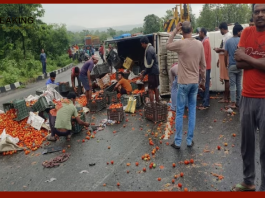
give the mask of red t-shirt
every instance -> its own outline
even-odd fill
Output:
[[[255,26],[251,26],[253,27],[248,27],[244,29],[241,35],[240,41],[238,45],[240,47],[244,47],[246,51],[246,55],[247,54],[252,57],[257,59],[261,58],[265,58],[265,32],[257,32]],[[243,79],[243,85],[242,96],[246,97],[255,98],[265,98],[265,72],[262,71],[257,69],[250,69],[248,70],[244,70]]]
[[[211,49],[210,45],[209,38],[206,38],[203,42],[204,51],[205,55],[206,66],[206,70],[212,69],[211,68]]]

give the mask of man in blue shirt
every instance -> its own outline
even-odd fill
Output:
[[[47,74],[46,71],[46,54],[44,53],[44,49],[41,50],[40,59],[42,64],[42,68],[43,74]]]
[[[225,64],[228,69],[230,85],[230,91],[231,103],[227,106],[225,107],[235,109],[239,104],[239,100],[241,96],[241,95],[242,73],[243,75],[242,69],[237,69],[236,64],[236,62],[234,58],[235,50],[236,52],[237,48],[243,28],[240,24],[234,26],[233,31],[233,37],[227,40],[225,47]],[[229,61],[227,64],[228,56],[229,57]]]
[[[46,82],[46,86],[49,84],[55,84],[56,85],[65,84],[65,82],[59,82],[55,83],[56,73],[52,72],[50,73],[50,77]]]

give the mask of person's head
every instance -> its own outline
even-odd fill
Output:
[[[201,28],[199,32],[199,35],[200,39],[204,39],[205,36],[207,36],[207,30],[205,28]]]
[[[112,48],[112,45],[110,44],[107,45],[109,46],[107,47]]]
[[[77,76],[79,76],[80,71],[79,67],[75,67],[74,71],[74,75]]]
[[[181,31],[182,29],[183,36],[184,38],[188,35],[192,34],[193,29],[191,25],[191,22],[187,21],[184,21],[182,24]]]
[[[249,26],[255,26],[253,19],[252,17],[249,21]]]
[[[123,72],[119,72],[118,75],[118,79],[120,80],[124,77],[124,73]]]
[[[69,92],[67,96],[67,99],[71,100],[73,103],[74,104],[75,104],[76,98],[76,94],[73,92]]]
[[[265,28],[265,4],[253,4],[252,9],[253,7],[253,20],[256,27],[260,29],[261,28]]]
[[[228,31],[228,26],[226,22],[222,22],[219,26],[220,32],[222,35],[226,34]]]
[[[234,25],[240,25],[237,21]]]
[[[236,36],[240,37],[243,30],[243,27],[242,26],[238,24],[239,25],[235,25],[233,28],[233,35]]]
[[[141,46],[142,46],[145,50],[149,42],[148,38],[145,36],[140,39]]]
[[[43,50],[42,48],[41,53],[44,53],[44,49]]]
[[[96,64],[97,64],[99,60],[99,57],[97,55],[93,55],[92,58],[92,59],[95,65]]]
[[[51,72],[50,74],[50,78],[52,82],[54,82],[56,77],[56,73],[55,72]]]

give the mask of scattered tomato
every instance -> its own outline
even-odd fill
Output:
[[[117,184],[118,188],[120,185],[119,181]]]
[[[182,188],[182,184],[180,183],[178,183],[178,187],[181,188]]]
[[[85,139],[83,139],[82,141],[84,144],[85,140]]]
[[[220,150],[222,148],[219,146],[217,146],[217,149]]]
[[[175,182],[175,179],[172,179],[172,184],[176,183]]]
[[[184,175],[183,171],[182,173],[181,171],[180,176],[183,177]]]
[[[65,150],[63,148],[62,153],[65,153]]]
[[[188,188],[184,188],[184,192],[188,192]]]
[[[174,163],[171,165],[174,167],[177,165]]]
[[[194,160],[192,159],[190,159],[190,163],[193,164],[194,162]]]
[[[143,171],[146,172],[146,168],[143,168]]]
[[[140,164],[137,162],[134,164],[137,166]]]
[[[161,181],[161,178],[158,178],[158,181]]]
[[[112,166],[114,163],[114,161],[111,161]]]

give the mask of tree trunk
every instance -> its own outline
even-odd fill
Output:
[[[24,36],[22,34],[22,46],[23,44],[22,48],[23,46],[23,51],[24,59],[26,58],[25,54],[26,55],[25,42]]]

